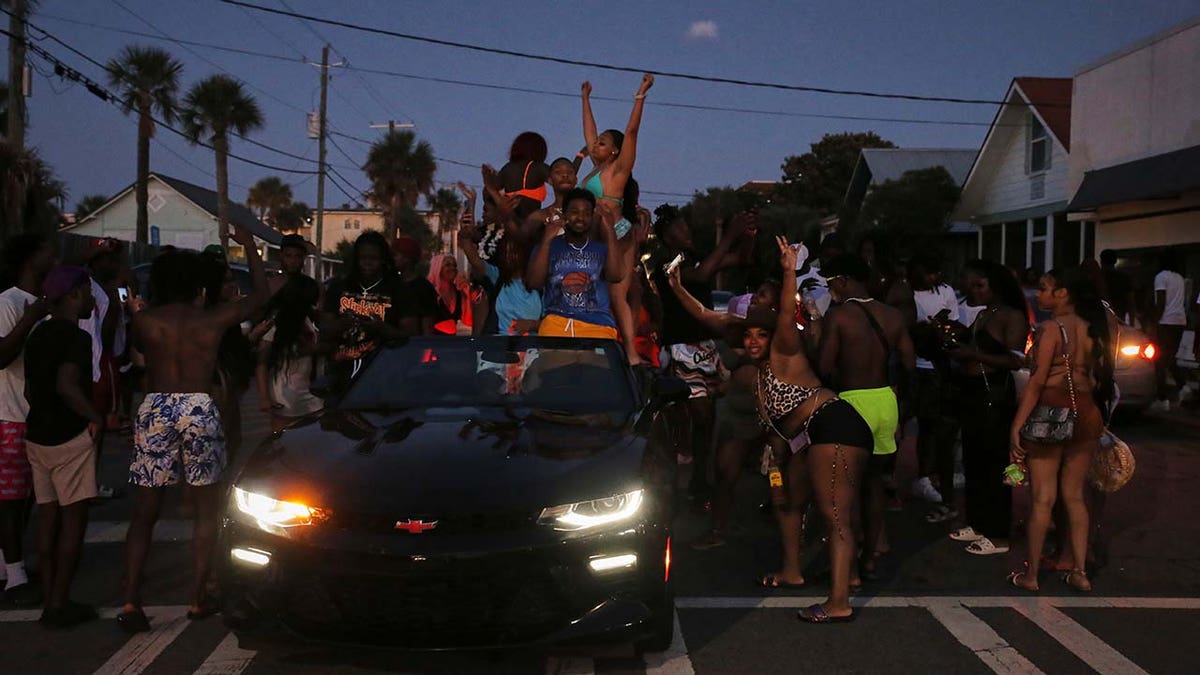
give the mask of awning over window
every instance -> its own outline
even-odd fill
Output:
[[[1086,172],[1083,180],[1068,207],[1068,211],[1084,211],[1107,205],[1124,202],[1154,199],[1174,196],[1191,189],[1200,189],[1200,145],[1110,167]]]

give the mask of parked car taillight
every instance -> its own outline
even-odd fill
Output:
[[[1157,354],[1157,347],[1152,343],[1140,344],[1142,345],[1132,344],[1121,347],[1120,351],[1123,356],[1131,357],[1131,358],[1140,356],[1147,360],[1152,360],[1156,358]]]

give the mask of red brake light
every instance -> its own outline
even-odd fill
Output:
[[[671,557],[671,540],[669,536],[667,539],[664,561],[664,582],[668,582],[670,577]]]
[[[1142,346],[1141,353],[1142,357],[1148,360],[1154,360],[1157,355],[1157,347],[1152,343],[1147,343]]]

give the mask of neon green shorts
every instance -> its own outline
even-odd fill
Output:
[[[898,403],[893,390],[889,386],[875,389],[851,390],[842,392],[838,395],[853,407],[870,427],[874,440],[874,455],[892,455],[897,450],[896,433],[899,420]]]

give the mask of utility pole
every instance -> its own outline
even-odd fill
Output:
[[[318,140],[319,150],[318,163],[317,208],[315,232],[317,255],[315,277],[318,282],[323,281],[323,227],[326,160],[327,108],[327,98],[329,55],[330,48],[326,44],[322,50],[320,102],[319,107],[319,136]]]
[[[5,139],[18,151],[24,150],[26,77],[25,73],[26,57],[26,23],[28,12],[28,0],[12,0],[9,22],[9,36],[8,90],[7,103],[8,119]]]

